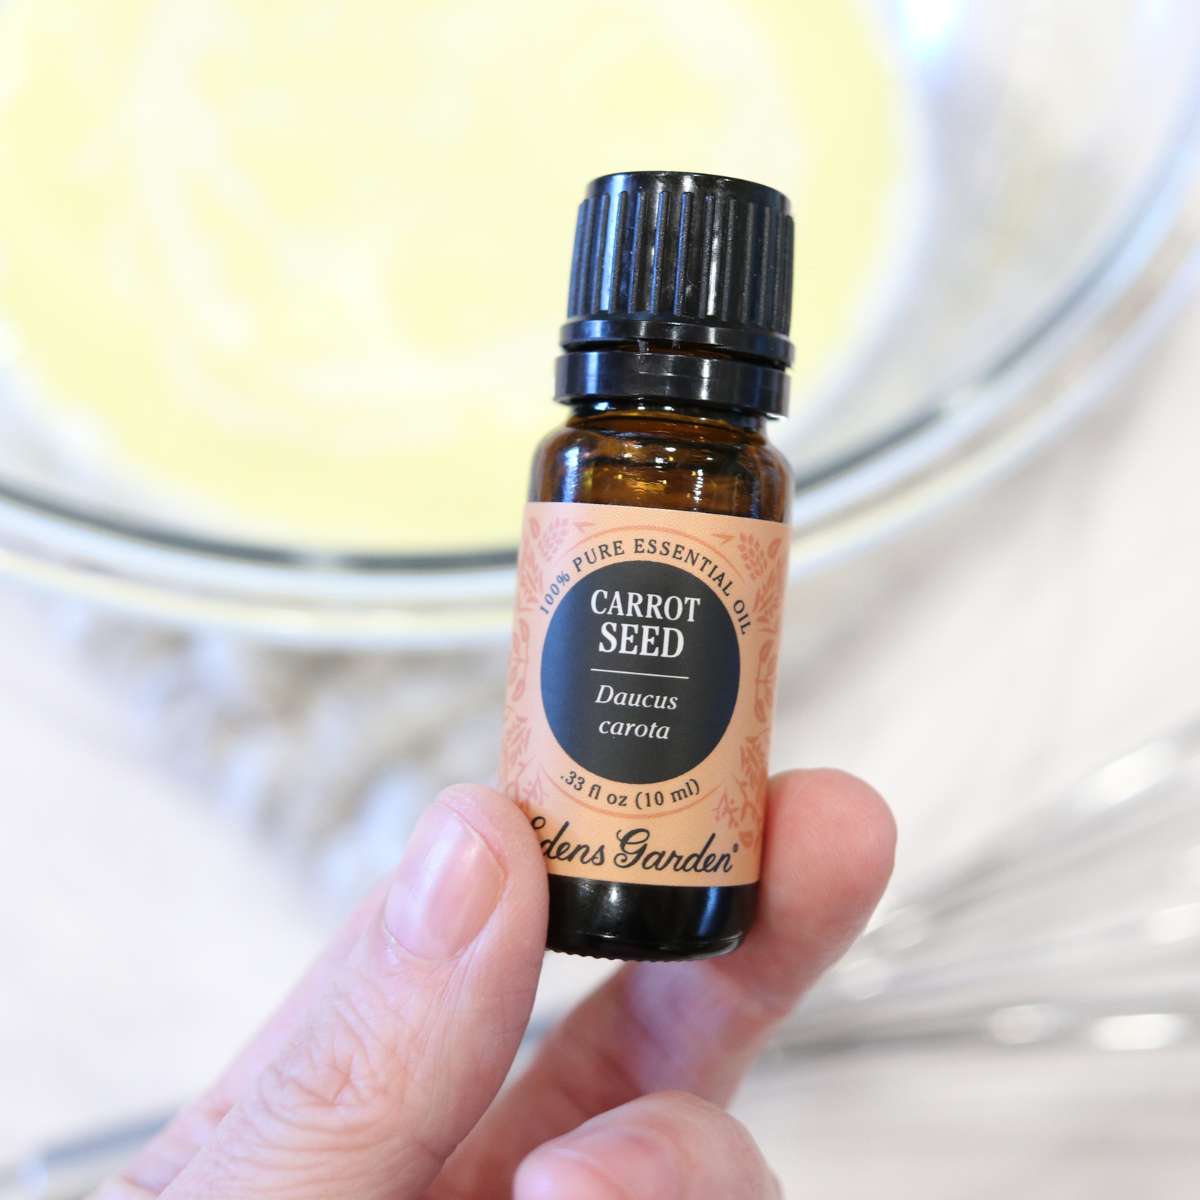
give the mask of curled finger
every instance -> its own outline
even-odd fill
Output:
[[[533,1151],[518,1168],[513,1194],[514,1200],[627,1200],[631,1197],[647,1197],[656,1200],[779,1200],[783,1191],[745,1126],[721,1109],[686,1092],[664,1092],[643,1097],[603,1114]]]

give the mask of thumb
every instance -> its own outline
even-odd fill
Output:
[[[505,1079],[528,1019],[543,954],[546,919],[545,872],[538,846],[520,812],[511,802],[482,788],[459,788],[446,793],[422,816],[394,878],[371,918],[288,1045],[265,1067],[166,1191],[166,1197],[325,1197],[337,1195],[398,1200],[423,1194],[449,1154],[478,1120]]]

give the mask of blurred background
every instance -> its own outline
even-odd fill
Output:
[[[838,765],[864,775],[893,802],[902,832],[896,883],[874,927],[802,1008],[743,1091],[737,1107],[788,1184],[836,1197],[1194,1197],[1200,1181],[1200,510],[1194,499],[1200,422],[1192,381],[1200,365],[1200,9],[1189,0],[549,0],[240,4],[232,0],[0,0],[0,745],[5,777],[0,888],[0,1196],[72,1197],[213,1072],[283,992],[358,893],[394,861],[421,807],[443,783],[494,775],[516,532],[531,445],[563,416],[549,400],[575,207],[588,178],[615,169],[682,168],[757,178],[791,195],[797,230],[793,417],[773,431],[797,472],[795,543],[774,766]],[[550,958],[532,1035],[608,966]]]

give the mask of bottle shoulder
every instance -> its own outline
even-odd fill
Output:
[[[787,458],[763,436],[721,426],[699,425],[673,420],[640,419],[569,423],[546,434],[534,454],[529,498],[546,501],[625,504],[787,521],[793,480]]]

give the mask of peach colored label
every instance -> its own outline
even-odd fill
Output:
[[[518,592],[508,677],[501,773],[502,787],[525,812],[540,837],[550,872],[605,881],[703,886],[749,884],[759,876],[771,720],[789,537],[787,526],[762,520],[613,505],[530,503],[526,508],[518,571]]]

